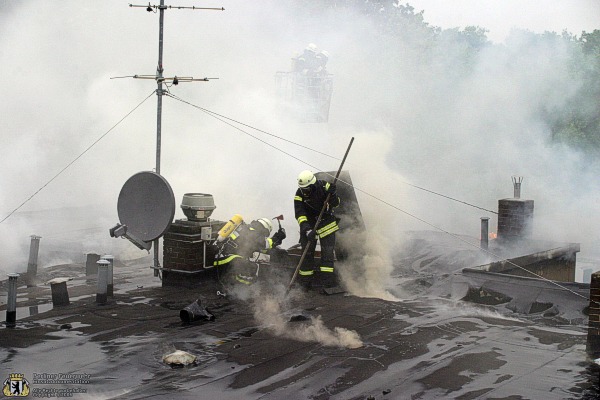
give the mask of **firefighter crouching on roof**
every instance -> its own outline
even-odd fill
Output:
[[[286,236],[285,230],[281,227],[270,239],[269,236],[273,228],[271,221],[267,218],[262,218],[253,221],[249,224],[244,223],[239,215],[235,215],[240,218],[239,225],[222,241],[217,240],[214,244],[216,256],[213,265],[222,271],[226,271],[227,278],[227,283],[242,284],[249,285],[255,282],[258,277],[259,269],[259,264],[250,259],[255,252],[268,253],[282,243]]]
[[[340,199],[337,195],[335,185],[322,180],[317,180],[314,174],[308,170],[300,173],[298,177],[298,187],[294,200],[295,215],[300,227],[300,243],[304,252],[305,247],[309,246],[304,260],[298,271],[298,282],[303,288],[320,287],[330,288],[338,285],[337,278],[334,268],[335,233],[339,228],[337,223],[339,219],[335,217],[333,210],[340,204]],[[317,242],[317,238],[320,242],[321,250],[321,259],[318,265],[315,265],[314,255]],[[318,227],[314,226],[323,207],[328,194],[331,194],[330,198]]]

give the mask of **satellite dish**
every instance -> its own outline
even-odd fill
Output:
[[[134,175],[125,182],[119,194],[117,207],[120,224],[110,230],[110,234],[115,237],[124,236],[141,248],[149,250],[152,241],[162,236],[168,229],[175,215],[175,199],[171,187],[164,177],[154,172],[144,171]]]

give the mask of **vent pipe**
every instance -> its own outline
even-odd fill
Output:
[[[14,328],[16,325],[16,313],[17,291],[17,281],[20,275],[16,273],[8,273],[8,294],[7,298],[6,319],[6,328]]]
[[[96,303],[99,305],[103,305],[107,303],[107,291],[108,273],[108,269],[110,262],[101,258],[100,260],[96,262],[97,266],[97,272],[98,276],[97,283],[97,288]]]
[[[41,236],[31,235],[30,238],[31,238],[29,258],[27,270],[27,286],[31,287],[35,286],[38,266],[38,262],[39,244]]]
[[[487,250],[488,248],[489,226],[489,218],[487,217],[481,217],[481,228],[480,247]]]
[[[512,178],[514,189],[514,197],[515,199],[519,199],[520,198],[521,190],[521,186],[523,179],[523,177],[519,176],[512,176]]]

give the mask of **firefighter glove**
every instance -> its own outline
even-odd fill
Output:
[[[332,183],[331,183],[329,187],[328,192],[331,193],[331,196],[334,197],[336,196],[337,190],[336,184]]]
[[[311,229],[306,232],[306,236],[309,241],[314,241],[316,238],[316,232],[312,229]]]
[[[272,236],[273,243],[273,247],[280,245],[286,237],[285,229],[281,228]]]

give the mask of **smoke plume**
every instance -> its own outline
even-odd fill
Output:
[[[346,348],[360,348],[363,344],[359,335],[354,331],[339,327],[334,327],[333,330],[326,327],[320,316],[312,317],[305,323],[301,323],[297,322],[291,323],[284,316],[284,311],[281,306],[282,302],[280,296],[266,295],[268,296],[257,296],[254,305],[254,315],[256,320],[262,324],[267,326],[275,335],[305,342],[316,342],[326,346]]]
[[[544,41],[530,32],[516,30],[502,43],[494,43],[468,59],[450,31],[437,43],[426,29],[395,26],[386,30],[405,29],[400,36],[388,35],[379,21],[348,6],[325,7],[314,13],[302,13],[297,2],[277,1],[251,2],[228,1],[224,11],[166,10],[163,64],[165,75],[219,78],[167,87],[168,91],[192,104],[232,119],[220,119],[170,97],[163,98],[161,173],[173,187],[177,206],[176,218],[184,218],[178,206],[185,192],[213,193],[217,207],[212,218],[224,220],[239,212],[247,220],[284,214],[288,237],[283,246],[295,244],[299,230],[292,216],[296,174],[305,169],[336,171],[340,160],[315,153],[310,148],[340,158],[351,135],[357,138],[347,164],[355,185],[369,194],[358,193],[368,230],[374,233],[365,263],[375,267],[365,271],[366,295],[385,296],[385,275],[390,271],[390,250],[400,244],[395,241],[405,229],[432,229],[412,215],[446,230],[477,237],[481,211],[405,185],[406,181],[494,211],[498,199],[512,196],[511,174],[525,176],[521,197],[536,200],[534,233],[537,238],[582,243],[582,256],[597,251],[600,234],[598,162],[551,141],[552,132],[539,110],[552,114],[565,108],[583,82],[569,73],[570,53],[559,41]],[[25,1],[0,3],[0,51],[3,61],[3,105],[0,209],[2,217],[19,207],[19,211],[0,225],[3,247],[0,270],[24,271],[30,234],[40,235],[40,264],[46,265],[58,243],[46,239],[61,233],[72,243],[90,240],[79,252],[107,252],[121,258],[124,242],[108,237],[108,229],[118,222],[116,203],[122,184],[135,173],[155,169],[156,153],[157,110],[154,81],[132,79],[133,75],[154,74],[157,66],[158,15],[111,0],[98,5],[71,0],[56,2]],[[328,124],[301,124],[282,112],[274,81],[276,71],[288,71],[291,57],[312,42],[332,55],[327,68],[333,75],[333,94]],[[78,209],[59,219],[52,219],[57,209]],[[61,174],[63,167],[82,156]],[[137,105],[138,109],[118,124]]]

